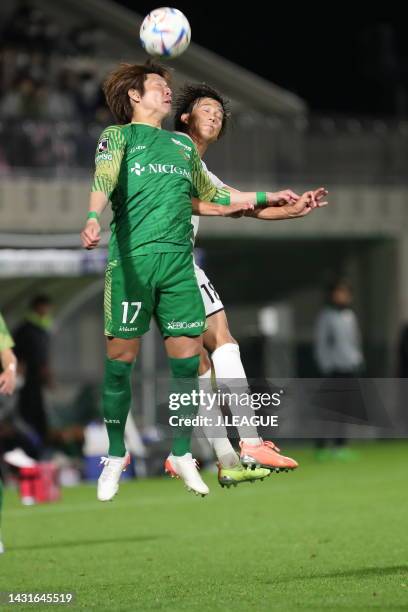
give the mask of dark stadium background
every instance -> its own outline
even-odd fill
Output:
[[[306,7],[300,5],[289,7],[282,3],[256,3],[253,11],[249,3],[215,2],[197,3],[182,1],[173,5],[187,14],[190,21],[195,42],[296,93],[307,100],[312,110],[364,114],[407,114],[408,44],[406,21],[401,10],[370,6],[369,13],[343,3],[318,8],[314,2]],[[158,6],[155,2],[115,0],[119,3],[144,15]],[[405,96],[405,101],[399,101],[400,96]]]
[[[306,397],[284,392],[279,430],[264,433],[301,464],[296,473],[271,475],[263,483],[220,489],[212,450],[203,438],[194,440],[193,451],[211,491],[205,501],[189,495],[180,482],[163,477],[163,462],[171,445],[160,427],[168,421],[168,366],[161,337],[154,326],[146,336],[134,372],[133,414],[143,445],[134,433],[127,439],[135,473],[126,472],[115,502],[103,505],[95,499],[101,456],[107,453],[106,429],[102,421],[100,388],[104,370],[103,291],[109,212],[103,217],[103,247],[92,253],[80,248],[79,236],[86,214],[96,144],[101,131],[112,122],[101,92],[102,79],[120,61],[145,62],[138,34],[143,16],[162,2],[91,0],[0,0],[0,310],[12,332],[26,318],[28,302],[39,293],[49,294],[54,305],[49,372],[52,384],[44,392],[49,431],[42,446],[16,410],[16,398],[0,399],[0,472],[6,483],[0,535],[7,553],[0,555],[0,605],[6,592],[75,593],[74,609],[90,610],[227,612],[314,610],[407,610],[408,578],[406,535],[407,481],[408,281],[408,36],[403,6],[346,3],[244,2],[175,2],[192,24],[192,46],[175,63],[174,90],[186,80],[212,83],[232,100],[232,129],[205,155],[209,168],[231,185],[251,191],[259,187],[304,189],[322,184],[328,187],[330,206],[301,220],[270,224],[251,220],[202,219],[195,254],[223,299],[233,335],[239,342],[243,363],[256,391],[270,390],[290,376],[303,392],[304,378],[317,375],[314,336],[316,318],[324,305],[328,281],[345,276],[354,290],[354,309],[362,332],[367,380],[349,379],[351,392],[364,386],[366,412],[355,412],[340,388],[340,411],[318,412],[330,432],[351,438],[343,453],[333,447],[316,453],[316,419],[308,417]],[[7,443],[26,445],[29,440],[58,476],[62,494],[60,501],[24,507],[16,472],[3,458]],[[332,381],[314,380],[330,398]]]

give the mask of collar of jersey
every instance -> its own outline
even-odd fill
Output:
[[[176,130],[172,133],[177,134],[184,136],[188,138],[194,143],[193,139],[188,134],[184,132],[178,131],[176,131]]]
[[[136,125],[144,125],[150,127],[154,129],[159,129],[159,130],[163,129],[161,127],[153,126],[153,125],[142,122],[131,122],[131,124]]]

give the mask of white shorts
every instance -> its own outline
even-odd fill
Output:
[[[194,262],[194,265],[197,282],[199,286],[204,304],[205,308],[206,318],[224,309],[223,304],[218,294],[213,285],[209,280],[207,276],[203,270]]]

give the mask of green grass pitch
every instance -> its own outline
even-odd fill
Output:
[[[402,441],[358,444],[359,459],[352,463],[315,463],[311,450],[292,451],[302,466],[294,473],[273,475],[262,483],[244,484],[228,490],[219,487],[214,474],[203,475],[212,490],[207,499],[188,494],[180,482],[165,478],[124,483],[114,502],[103,504],[95,501],[95,487],[87,485],[65,490],[61,503],[23,508],[13,491],[6,491],[3,519],[3,536],[7,551],[0,559],[0,591],[63,592],[74,591],[76,598],[70,609],[120,610],[207,611],[216,612],[274,610],[403,610],[408,610],[408,484],[407,443]],[[33,605],[24,608],[49,610],[51,606]]]

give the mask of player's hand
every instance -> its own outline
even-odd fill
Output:
[[[285,205],[285,209],[288,215],[288,218],[293,218],[306,216],[308,214],[313,210],[317,208],[322,208],[328,205],[328,203],[325,199],[329,191],[322,187],[315,190],[312,190],[304,193],[297,202]]]
[[[100,241],[101,237],[100,233],[101,229],[99,222],[95,219],[89,219],[86,224],[85,227],[81,233],[81,242],[83,247],[89,250],[93,249],[97,247]]]
[[[222,212],[222,216],[236,218],[242,217],[246,211],[251,211],[255,209],[254,205],[250,204],[232,204],[228,206],[221,206]]]
[[[0,376],[0,395],[12,395],[15,389],[16,385],[16,372],[8,367]]]
[[[296,218],[305,216],[311,212],[316,206],[314,199],[314,191],[308,191],[301,195],[301,196],[296,203],[290,204],[285,205],[285,210],[289,218]]]
[[[328,196],[328,192],[324,187],[320,187],[312,192],[313,194],[312,199],[314,206],[312,207],[316,208],[320,208],[328,205],[328,202],[324,199]]]
[[[299,195],[289,189],[284,190],[276,192],[267,192],[267,200],[269,206],[283,206],[287,204],[292,204],[299,200]]]

